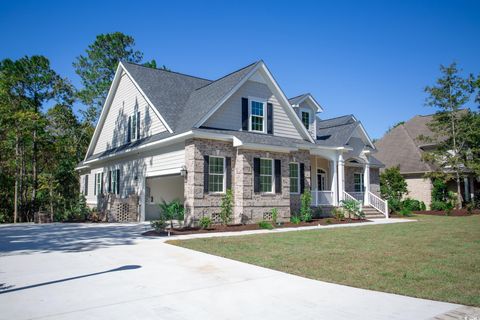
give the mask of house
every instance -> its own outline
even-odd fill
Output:
[[[408,197],[422,201],[429,207],[431,203],[432,180],[424,176],[427,173],[436,171],[433,165],[422,160],[422,154],[427,151],[434,149],[436,145],[433,132],[429,129],[428,124],[433,119],[433,115],[417,115],[411,119],[395,127],[388,132],[378,141],[375,144],[378,151],[376,156],[387,168],[398,166],[407,183]],[[473,199],[475,190],[479,190],[480,185],[479,180],[471,174],[463,178],[463,182],[461,186],[461,190],[464,201],[468,202]],[[449,181],[447,184],[448,189],[454,192],[457,192],[456,181]],[[431,142],[425,143],[426,139],[421,139],[422,136],[430,138]]]
[[[360,200],[367,206],[376,208],[381,217],[387,214],[387,204],[379,196],[379,169],[383,165],[373,155],[376,149],[361,123],[352,115],[322,120],[318,115],[324,110],[310,93],[288,99],[262,60],[213,81],[198,77],[121,62],[118,67],[85,158],[77,167],[80,174],[80,185],[90,207],[99,207],[108,194],[121,199],[133,194],[139,198],[139,217],[141,221],[159,218],[158,202],[179,199],[184,202],[186,222],[190,224],[206,215],[218,222],[221,200],[227,189],[231,189],[234,197],[234,222],[250,223],[269,218],[270,210],[277,207],[280,219],[286,220],[299,211],[301,194],[309,191],[312,195],[312,206],[328,210],[347,198]]]

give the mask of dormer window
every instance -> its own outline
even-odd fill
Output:
[[[253,100],[251,100],[250,107],[250,131],[259,132],[265,132],[265,121],[266,117],[265,113],[265,104],[266,103]]]
[[[310,121],[310,112],[306,111],[302,111],[301,114],[301,118],[302,122],[307,130],[309,129]]]

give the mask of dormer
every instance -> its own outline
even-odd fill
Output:
[[[311,94],[307,93],[308,94],[303,94],[293,98],[289,99],[289,101],[302,123],[310,134],[315,140],[316,137],[316,131],[317,113],[323,112],[322,107],[316,101]]]

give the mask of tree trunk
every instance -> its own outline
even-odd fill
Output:
[[[32,214],[35,214],[36,210],[36,193],[38,184],[37,177],[37,138],[37,134],[36,127],[33,132],[33,142],[32,163],[32,189],[31,202]]]
[[[15,147],[15,177],[14,198],[14,209],[13,222],[15,223],[17,222],[18,212],[18,190],[19,180],[18,182],[19,176],[18,160],[19,156],[19,139],[17,134],[16,138]]]

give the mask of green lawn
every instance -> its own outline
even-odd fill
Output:
[[[475,306],[480,306],[480,215],[466,217],[414,216],[419,222],[306,231],[219,238],[196,239],[182,241],[176,240],[168,241],[172,244],[314,279],[358,287],[411,296]]]

